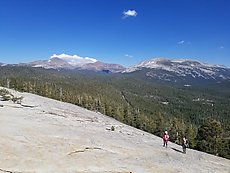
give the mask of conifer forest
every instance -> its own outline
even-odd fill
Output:
[[[156,135],[162,137],[165,130],[169,131],[170,141],[180,144],[182,143],[182,139],[185,135],[189,141],[189,147],[195,149],[230,159],[230,82],[228,81],[218,84],[198,84],[190,87],[186,87],[182,85],[160,82],[156,80],[147,80],[131,74],[111,74],[80,71],[56,70],[39,68],[23,67],[0,67],[0,85],[23,92],[27,92],[74,104],[93,111],[97,111],[114,118],[121,122]]]

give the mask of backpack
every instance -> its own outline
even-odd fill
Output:
[[[187,138],[186,141],[185,145],[188,149],[189,145],[189,142]]]
[[[184,140],[183,144],[187,149],[189,145],[189,144],[187,139],[185,139],[185,142]]]

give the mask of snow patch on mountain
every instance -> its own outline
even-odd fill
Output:
[[[166,76],[168,81],[169,80],[168,76],[177,77],[188,77],[197,78],[212,79],[216,80],[217,79],[230,79],[230,68],[224,67],[225,66],[214,65],[203,63],[195,60],[183,59],[178,59],[172,60],[165,58],[154,58],[152,59],[143,61],[138,64],[123,71],[123,73],[129,73],[144,69],[148,69],[146,76],[167,80],[165,78]],[[170,75],[166,74],[170,72]]]
[[[0,63],[0,66],[7,66],[9,64]]]

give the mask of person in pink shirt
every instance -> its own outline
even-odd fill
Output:
[[[166,147],[167,149],[167,144],[168,142],[169,136],[167,131],[165,131],[163,138],[163,147]]]

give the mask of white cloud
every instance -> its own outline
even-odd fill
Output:
[[[186,41],[182,40],[177,43],[179,44],[184,44],[185,42]]]
[[[126,57],[132,58],[134,56],[127,54],[123,55]]]
[[[81,65],[89,63],[93,63],[98,61],[97,59],[86,57],[81,57],[77,55],[59,54],[61,55],[54,54],[49,58],[51,59],[56,57],[57,58],[63,59],[64,60],[68,62],[69,64],[74,65]]]
[[[192,43],[189,41],[181,40],[178,42],[176,43],[180,45],[186,45],[184,44],[189,45]]]
[[[134,10],[126,10],[128,11],[124,11],[123,14],[123,18],[132,17],[136,17],[137,16],[137,12]]]

